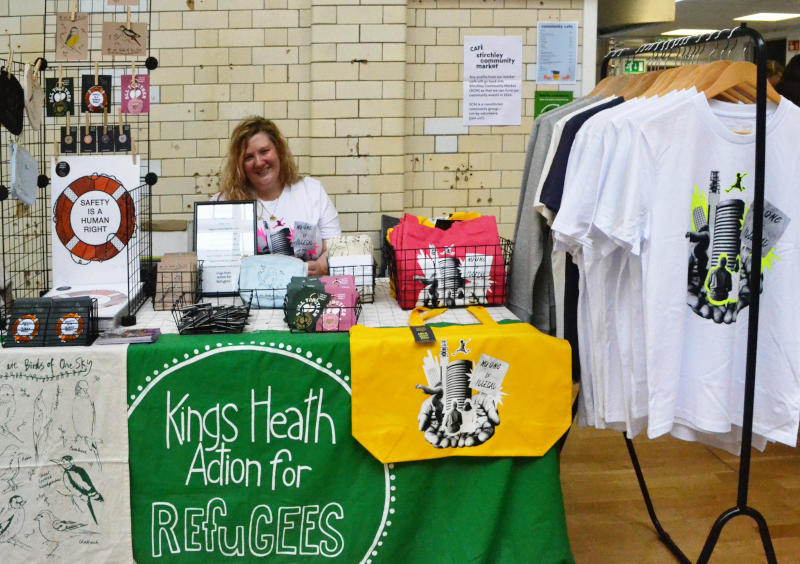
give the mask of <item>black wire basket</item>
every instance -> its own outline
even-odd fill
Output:
[[[71,298],[44,298],[22,298],[15,300],[10,310],[7,332],[3,347],[79,346],[89,346],[98,337],[98,302],[96,298],[85,297]]]
[[[353,276],[355,280],[361,303],[374,303],[375,287],[376,267],[374,263],[370,265],[340,266],[331,266],[329,263],[329,272],[330,276]]]
[[[184,335],[197,334],[212,334],[241,333],[244,329],[248,319],[252,300],[252,293],[241,291],[238,295],[222,295],[204,296],[203,301],[198,303],[188,304],[184,303],[183,296],[179,296],[172,308],[172,315],[179,333]]]
[[[294,312],[289,306],[288,295],[284,303],[284,316],[291,332],[295,333],[348,332],[350,328],[358,322],[362,309],[360,297],[353,306],[346,306],[330,302],[317,312],[312,309],[306,309]]]
[[[180,298],[183,306],[200,303],[202,293],[202,268],[203,260],[198,260],[196,268],[188,270],[166,271],[159,266],[154,274],[154,287],[152,295],[153,309],[159,311],[171,310]]]
[[[499,306],[506,304],[513,252],[513,242],[501,237],[498,244],[460,245],[407,249],[394,249],[388,243],[388,267],[392,291],[401,309],[412,309],[419,306],[456,308],[477,305]]]

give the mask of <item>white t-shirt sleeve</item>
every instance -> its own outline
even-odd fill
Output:
[[[638,256],[647,229],[645,224],[647,191],[654,189],[652,179],[662,164],[654,155],[652,148],[640,130],[631,136],[631,145],[628,160],[631,164],[625,172],[621,182],[607,185],[605,190],[601,194],[594,220],[595,227],[603,234],[618,245]],[[619,188],[613,191],[612,186]]]

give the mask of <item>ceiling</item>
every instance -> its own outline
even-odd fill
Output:
[[[800,0],[684,0],[676,3],[675,21],[671,22],[640,25],[607,33],[601,33],[601,37],[641,38],[647,40],[659,38],[662,32],[679,28],[720,29],[730,28],[741,24],[733,18],[760,12],[779,12],[800,13]],[[748,22],[748,26],[758,31],[767,39],[785,36],[786,32],[792,30],[800,31],[800,18],[778,22]]]

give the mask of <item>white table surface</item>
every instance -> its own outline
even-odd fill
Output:
[[[390,293],[388,278],[378,278],[376,282],[374,303],[366,303],[362,305],[362,311],[357,323],[371,327],[383,327],[408,326],[410,311],[401,309]],[[152,300],[148,299],[136,314],[136,324],[133,328],[159,328],[162,333],[178,333],[177,327],[171,311],[153,311]],[[259,309],[251,308],[245,332],[268,330],[290,330],[283,318],[283,309]],[[430,321],[458,324],[473,324],[478,322],[465,308],[452,308]],[[518,319],[506,307],[486,307],[492,318],[497,321]]]

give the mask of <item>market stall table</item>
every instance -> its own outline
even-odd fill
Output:
[[[348,333],[308,334],[287,332],[279,310],[253,310],[245,333],[192,336],[165,334],[154,344],[127,347],[127,403],[133,555],[137,562],[160,561],[214,562],[234,558],[265,558],[288,562],[328,560],[347,562],[571,562],[560,486],[557,454],[553,448],[542,458],[462,458],[383,465],[373,458],[350,434],[350,362]],[[375,304],[365,304],[360,322],[369,325],[407,325],[408,315],[389,298],[386,281],[378,281]],[[90,361],[122,346],[94,346],[87,349],[3,350],[3,380],[16,378],[7,368],[10,355],[20,359],[62,354],[77,355]],[[143,310],[138,313],[139,326],[160,327],[164,333],[176,331],[170,313]],[[474,323],[469,312],[451,309],[443,320],[450,323]],[[96,386],[117,395],[115,378],[106,375]],[[489,308],[495,320],[514,318],[505,308]],[[87,547],[72,539],[62,544],[62,550],[79,551]],[[96,464],[88,454],[82,462],[92,472]],[[121,480],[104,488],[118,491],[126,486]]]

